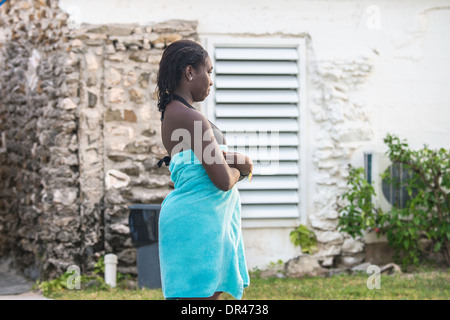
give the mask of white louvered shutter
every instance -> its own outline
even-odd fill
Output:
[[[237,184],[240,191],[243,218],[299,218],[299,172],[299,71],[298,62],[299,56],[297,48],[285,47],[270,48],[266,47],[242,47],[218,46],[214,50],[215,90],[214,96],[215,102],[215,123],[225,134],[230,151],[242,152],[248,154],[254,162],[253,182],[246,179]]]

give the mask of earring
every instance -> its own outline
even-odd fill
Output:
[[[192,81],[194,79],[191,77],[190,76],[189,81]]]

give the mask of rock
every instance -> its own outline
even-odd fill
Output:
[[[131,122],[137,122],[137,118],[136,115],[133,110],[124,110],[124,121]]]
[[[330,276],[346,274],[351,274],[350,270],[347,268],[331,268],[329,271],[328,275]]]
[[[145,97],[143,93],[142,92],[135,89],[130,89],[129,92],[130,96],[130,100],[138,104],[141,104],[145,102]]]
[[[123,104],[125,101],[124,93],[125,95],[125,93],[123,89],[114,87],[108,90],[108,101],[113,104]]]
[[[105,122],[119,121],[123,121],[123,119],[122,114],[120,110],[114,110],[108,109],[106,112],[105,118]]]
[[[124,76],[124,86],[127,87],[131,86],[135,84],[137,80],[137,76],[135,72],[132,70],[131,70],[127,72],[126,73]]]
[[[343,266],[348,267],[354,266],[360,264],[365,258],[365,253],[363,252],[358,252],[360,253],[350,254],[352,255],[343,254],[338,257],[339,262],[338,263],[339,266]]]
[[[179,20],[170,20],[163,22],[159,23],[152,26],[152,32],[156,34],[172,33],[174,32],[179,33],[183,35],[189,35],[196,32],[197,27],[199,23],[195,21]]]
[[[341,252],[341,246],[340,244],[328,243],[320,243],[319,241],[318,245],[319,249],[319,256],[335,256],[340,254]]]
[[[335,257],[334,255],[328,256],[324,256],[320,255],[318,259],[321,266],[324,267],[332,267],[334,264]]]
[[[290,260],[286,264],[286,276],[288,277],[301,278],[307,276],[313,277],[316,276],[323,276],[329,273],[328,271],[319,265],[317,257],[312,256],[308,255],[302,255]]]
[[[53,191],[53,202],[57,204],[62,204],[66,206],[69,206],[74,203],[78,196],[78,189],[74,188],[67,188],[63,189],[57,189]]]
[[[116,52],[114,46],[115,45],[109,44],[105,46],[105,53],[108,54],[114,54]]]
[[[182,36],[179,34],[174,33],[170,34],[164,34],[160,36],[151,43],[157,48],[162,48],[174,42],[182,39]]]
[[[338,224],[338,220],[336,219],[322,219],[314,215],[313,214],[310,218],[310,223],[313,228],[325,231],[332,231],[336,230]]]
[[[394,263],[390,263],[385,265],[380,268],[380,273],[385,273],[390,275],[397,274],[402,274],[402,272],[401,267]]]
[[[367,268],[371,265],[373,264],[369,262],[366,262],[355,266],[350,269],[353,272],[366,272]]]
[[[118,53],[116,53],[108,55],[107,59],[114,62],[123,62],[124,60],[124,56],[122,54]],[[113,45],[113,47],[115,53],[115,48]]]
[[[130,177],[124,173],[120,171],[113,169],[107,172],[105,180],[106,188],[107,189],[115,188],[116,189],[126,187],[130,182]]]
[[[139,51],[135,51],[134,53],[130,55],[129,59],[133,61],[140,62],[147,62],[149,55],[148,53]]]
[[[132,128],[128,126],[122,125],[124,126],[109,126],[108,130],[107,128],[108,134],[109,134],[113,136],[124,137],[125,137],[128,139],[133,139],[135,135],[135,130]]]
[[[345,253],[356,253],[360,252],[364,250],[364,244],[362,241],[355,239],[351,238],[347,238],[344,242],[342,246],[342,252]]]
[[[111,35],[123,36],[127,36],[132,34],[133,30],[139,25],[135,24],[115,24],[113,25],[108,25],[107,28],[106,32]]]
[[[89,53],[85,55],[86,63],[88,72],[89,71],[94,71],[98,69],[99,67],[95,54]]]
[[[114,224],[111,224],[109,227],[113,232],[121,234],[125,234],[129,235],[130,234],[130,230],[129,227],[128,227],[123,224],[118,223]],[[118,255],[121,256],[121,254]]]
[[[109,68],[105,76],[105,81],[108,86],[115,86],[119,84],[122,78],[121,73],[120,71],[115,68],[111,67],[112,68]]]
[[[77,108],[77,105],[69,98],[64,98],[62,102],[62,109],[67,110],[72,110]]]
[[[316,237],[318,242],[327,243],[342,243],[343,239],[343,234],[337,231],[315,231]]]
[[[151,145],[150,141],[145,139],[141,139],[143,140],[138,140],[133,142],[126,145],[125,150],[126,151],[132,154],[141,154],[148,153],[150,149]]]
[[[150,74],[144,72],[140,74],[138,80],[139,84],[143,89],[147,89],[149,84],[149,80]]]
[[[81,47],[83,44],[83,42],[79,39],[75,39],[71,41],[71,46],[75,48],[77,47]]]
[[[96,106],[97,102],[97,95],[96,95],[93,93],[89,91],[88,94],[88,107],[93,108]]]

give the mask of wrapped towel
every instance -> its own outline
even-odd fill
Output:
[[[249,278],[244,255],[244,250],[241,229],[241,205],[239,192],[236,186],[226,192],[219,189],[213,184],[202,165],[191,149],[177,153],[171,159],[169,168],[175,188],[164,200],[161,207],[159,225],[159,246],[162,287],[165,298],[193,297],[209,297],[218,291],[227,292],[237,299],[241,299],[244,287],[249,286]],[[227,145],[218,145],[223,150],[228,151]]]

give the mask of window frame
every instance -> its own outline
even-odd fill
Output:
[[[307,188],[308,184],[308,175],[307,177],[309,159],[308,154],[308,131],[307,92],[306,70],[307,62],[306,37],[291,37],[287,38],[273,37],[256,37],[236,35],[237,36],[207,36],[201,37],[201,42],[210,55],[214,67],[215,64],[215,51],[217,47],[256,47],[277,48],[295,48],[298,53],[298,79],[299,85],[297,89],[298,99],[298,110],[299,144],[298,148],[299,156],[299,172],[298,177],[299,181],[298,192],[299,201],[298,206],[299,209],[298,216],[294,218],[279,218],[275,217],[265,218],[243,218],[242,224],[244,228],[277,227],[295,227],[300,223],[306,225],[308,218],[308,192]],[[210,93],[206,100],[202,103],[202,111],[211,121],[216,122],[215,111],[215,86],[212,86]],[[213,83],[215,74],[213,71]]]

